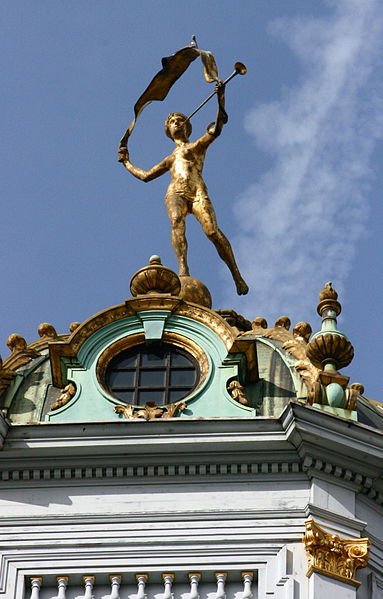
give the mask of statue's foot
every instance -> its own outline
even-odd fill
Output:
[[[239,279],[235,281],[238,295],[245,295],[248,293],[249,289],[248,285],[246,283],[242,277],[239,278]]]

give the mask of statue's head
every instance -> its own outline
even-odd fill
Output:
[[[185,129],[185,134],[188,139],[191,134],[192,130],[192,126],[190,122],[184,114],[179,112],[174,112],[169,114],[165,122],[165,133],[170,139],[174,139],[174,135],[172,133],[172,129],[175,127],[184,125]]]

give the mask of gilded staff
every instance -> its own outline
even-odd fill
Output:
[[[244,75],[247,73],[247,69],[245,65],[240,62],[236,62],[234,66],[234,70],[231,75],[224,80],[221,85],[224,86],[232,80],[237,74]],[[217,94],[218,90],[217,88],[186,118],[189,120],[212,98]]]

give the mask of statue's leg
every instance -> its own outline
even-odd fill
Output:
[[[173,248],[177,258],[179,269],[179,276],[189,276],[189,269],[187,261],[187,251],[188,247],[186,237],[186,225],[185,220],[188,212],[187,201],[177,194],[172,193],[168,193],[165,198],[165,201],[171,225],[171,239]]]
[[[205,233],[215,246],[221,259],[226,263],[232,275],[239,295],[247,294],[249,289],[246,283],[242,277],[239,270],[229,241],[217,225],[216,217],[213,205],[208,197],[204,197],[194,202],[192,212],[200,223]]]

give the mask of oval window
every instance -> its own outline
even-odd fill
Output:
[[[163,405],[176,402],[184,398],[197,386],[199,370],[198,364],[190,354],[173,345],[162,343],[151,345],[139,345],[121,352],[112,359],[106,370],[105,382],[108,389],[115,397],[128,404],[143,406],[150,401],[158,405]]]

